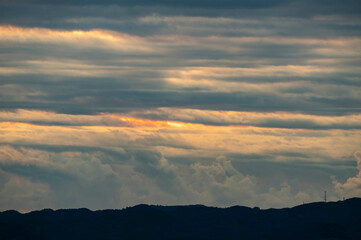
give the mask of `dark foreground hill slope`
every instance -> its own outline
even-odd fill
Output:
[[[38,240],[45,239],[102,239],[129,239],[136,240],[140,239],[189,240],[224,239],[303,239],[326,239],[361,240],[361,198],[353,198],[345,201],[324,203],[320,202],[302,205],[293,208],[261,210],[257,208],[250,208],[238,206],[227,208],[206,207],[201,205],[185,206],[173,206],[169,207],[141,205],[121,210],[113,210],[91,211],[87,209],[53,210],[48,209],[22,214],[15,211],[0,212],[0,239],[34,239]]]

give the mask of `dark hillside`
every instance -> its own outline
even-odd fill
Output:
[[[165,239],[199,240],[204,239],[313,239],[328,239],[357,240],[361,239],[361,198],[354,198],[344,201],[323,203],[323,202],[302,205],[292,208],[259,210],[261,209],[237,206],[226,208],[207,207],[202,205],[182,206],[157,206],[141,205],[121,210],[109,210],[91,211],[87,209],[53,210],[49,209],[22,214],[12,210],[0,213],[0,239],[8,240],[15,239],[111,239]]]

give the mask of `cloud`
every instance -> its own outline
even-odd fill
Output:
[[[102,154],[98,153],[89,154],[76,152],[68,152],[54,153],[28,148],[15,148],[10,146],[2,145],[0,153],[0,163],[2,171],[8,172],[11,176],[1,193],[2,197],[10,193],[5,199],[15,200],[18,207],[22,209],[29,209],[43,205],[54,207],[82,207],[98,208],[103,205],[112,206],[114,207],[119,206],[120,198],[120,191],[121,183],[118,178],[109,165],[101,162]],[[33,193],[41,192],[39,198],[40,202],[36,204],[32,201],[27,203],[28,198],[34,198]],[[27,185],[30,189],[28,195],[18,192]],[[12,190],[6,189],[17,183]]]
[[[352,154],[358,151],[361,144],[360,131],[360,73],[361,45],[360,2],[355,0],[337,1],[260,0],[252,1],[174,1],[166,0],[146,1],[142,0],[128,1],[4,1],[0,0],[0,201],[2,208],[30,209],[48,207],[116,208],[141,203],[166,204],[185,204],[200,203],[219,206],[239,204],[266,207],[284,207],[322,199],[322,193],[326,188],[331,199],[338,200],[340,193],[346,189],[350,195],[359,195],[357,175]]]
[[[52,151],[39,150],[35,148],[3,146],[1,148],[0,162],[1,176],[6,179],[0,189],[3,203],[14,208],[26,211],[30,209],[43,207],[64,208],[85,206],[94,209],[105,207],[110,208],[119,208],[135,203],[166,204],[191,204],[200,203],[209,205],[226,206],[237,204],[266,207],[270,206],[277,207],[298,203],[301,198],[311,198],[313,192],[291,191],[293,186],[284,183],[278,186],[265,186],[261,184],[260,176],[245,175],[234,167],[231,161],[222,156],[203,163],[194,160],[190,165],[175,163],[172,159],[168,159],[158,152],[150,151],[129,151],[125,156],[126,161],[119,161],[116,156],[110,156],[101,151],[89,152],[61,151],[57,153]],[[105,162],[105,158],[111,161]]]
[[[125,125],[124,121],[121,120],[121,115],[110,114],[88,115],[80,115],[64,114],[52,112],[19,109],[13,112],[6,112],[4,111],[0,112],[0,121],[7,122],[22,122],[43,124],[54,125],[62,125],[85,126],[118,126]]]
[[[184,1],[161,0],[153,1],[144,0],[130,1],[120,1],[122,2],[111,0],[101,1],[91,0],[85,1],[51,1],[50,4],[59,5],[85,5],[83,4],[92,5],[109,5],[132,6],[160,6],[177,7],[210,8],[262,8],[272,6],[285,1],[281,0],[268,0],[270,1],[262,0],[244,0],[240,1],[228,0],[222,1],[222,3],[216,0],[207,1],[201,0],[192,1],[188,0]],[[40,0],[25,1],[21,0],[16,0],[11,2],[5,1],[0,2],[4,4],[25,4],[23,3],[32,4],[49,4],[49,2]]]
[[[50,190],[48,184],[37,181],[32,181],[28,179],[15,174],[11,174],[4,171],[0,168],[0,180],[1,178],[0,193],[1,198],[0,201],[1,211],[11,209],[16,209],[20,211],[28,211],[34,209],[41,209],[45,207],[54,207],[53,203],[52,205],[53,200],[52,196],[49,194]]]
[[[55,30],[40,28],[23,28],[11,26],[0,26],[0,34],[2,37],[1,41],[6,42],[32,43],[37,42],[39,43],[73,45],[79,49],[92,47],[93,48],[99,48],[117,50],[121,52],[151,52],[155,50],[145,46],[141,39],[136,37],[109,31],[102,30],[80,31],[81,30],[65,31]]]
[[[122,120],[125,116],[110,115],[86,116],[78,115],[78,116],[40,112],[26,112],[19,111],[20,115],[3,112],[1,117],[8,122],[2,122],[0,126],[1,142],[7,144],[46,144],[50,145],[103,147],[110,149],[121,149],[128,147],[139,149],[162,148],[162,152],[167,155],[180,154],[201,157],[229,153],[254,153],[274,151],[282,151],[318,153],[327,156],[343,156],[352,151],[360,144],[359,137],[360,131],[356,129],[357,125],[347,131],[346,124],[354,124],[351,117],[323,117],[287,114],[260,114],[229,112],[201,112],[184,110],[179,112],[178,118],[184,121],[164,120],[146,120],[134,118],[125,118],[126,121]],[[298,122],[299,127],[295,129],[297,121],[296,119],[294,127],[287,122],[297,118],[304,119]],[[266,122],[279,121],[276,125],[269,127],[256,125],[268,124]],[[304,129],[300,129],[302,121],[307,123]],[[337,129],[337,124],[344,125],[344,127]],[[202,124],[184,123],[184,122],[199,122]],[[333,130],[323,131],[334,126]],[[202,118],[202,114],[209,115]],[[240,125],[235,127],[235,122]],[[25,122],[36,122],[31,124]],[[24,121],[23,123],[14,121]]]
[[[354,154],[354,157],[356,160],[358,172],[356,176],[348,178],[345,183],[340,182],[336,179],[334,179],[333,184],[336,192],[344,197],[350,198],[353,197],[357,197],[361,195],[361,152],[357,150]]]
[[[319,200],[318,192],[330,183],[328,176],[335,175],[346,179],[353,174],[349,165],[348,152],[359,145],[357,131],[349,131],[346,137],[344,130],[318,133],[313,130],[308,131],[292,130],[241,128],[231,126],[175,127],[130,125],[120,126],[53,126],[18,123],[2,123],[0,132],[2,141],[8,143],[1,146],[0,162],[2,174],[9,186],[14,186],[16,179],[21,179],[24,183],[42,189],[37,205],[16,194],[21,189],[10,192],[6,199],[18,198],[18,203],[10,206],[19,209],[33,209],[39,206],[64,207],[115,208],[141,203],[164,204],[187,204],[198,203],[221,206],[239,204],[251,206],[257,205],[263,207],[281,207],[295,205],[305,201]],[[48,117],[68,119],[66,115],[51,113]],[[36,112],[37,116],[41,119],[43,112]],[[23,117],[27,117],[32,114],[25,111]],[[312,188],[306,184],[315,181]],[[340,165],[335,164],[341,159]],[[79,116],[80,120],[85,116]]]
[[[327,39],[316,37],[297,38],[288,36],[247,36],[243,37],[227,36],[195,36],[190,34],[168,33],[143,36],[101,29],[85,30],[59,30],[47,28],[27,28],[6,25],[0,27],[1,40],[7,50],[3,54],[3,59],[0,73],[3,77],[1,83],[2,108],[15,109],[19,108],[42,109],[59,112],[76,113],[123,112],[130,108],[143,108],[176,107],[217,110],[258,111],[292,111],[308,113],[333,114],[348,114],[356,112],[360,101],[359,94],[358,67],[360,38],[356,37],[332,37]],[[197,29],[202,28],[205,20],[200,19],[200,26],[190,24],[198,18],[186,17],[152,17],[134,20],[141,23],[161,22],[160,25],[181,26],[183,22]],[[216,25],[238,24],[242,20],[218,18],[214,20],[208,28],[223,28]]]
[[[208,125],[213,126],[249,126],[265,128],[315,129],[360,129],[360,115],[332,116],[323,116],[284,112],[265,113],[249,112],[225,111],[210,111],[210,110],[159,108],[160,109],[137,111],[133,111],[128,113],[120,114],[103,113],[95,115],[76,115],[42,111],[19,109],[15,111],[0,111],[0,121],[7,122],[18,122],[49,125],[87,126],[141,127],[157,128],[155,129],[168,128],[181,128],[185,129],[204,128]]]
[[[250,126],[270,128],[288,128],[311,129],[359,129],[360,118],[359,114],[343,116],[324,116],[301,114],[297,113],[281,112],[262,113],[256,112],[221,111],[215,111],[191,109],[183,109],[179,108],[175,109],[169,108],[161,108],[152,110],[130,112],[131,115],[146,118],[170,120],[195,123],[199,123],[207,125],[225,126],[230,125]]]

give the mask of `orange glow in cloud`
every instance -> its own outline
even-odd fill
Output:
[[[344,116],[317,116],[298,113],[282,112],[261,113],[249,112],[225,111],[185,109],[180,109],[160,108],[143,112],[132,112],[126,115],[103,113],[95,115],[74,115],[43,111],[19,109],[15,111],[0,111],[0,120],[1,126],[8,125],[14,123],[28,123],[36,125],[46,125],[51,126],[62,125],[82,127],[89,126],[100,127],[159,128],[178,128],[189,129],[214,127],[219,129],[229,127],[260,129],[266,129],[289,128],[296,129],[297,124],[299,124],[299,129],[308,129],[312,127],[329,130],[334,129],[361,129],[361,114],[357,114]],[[150,119],[146,116],[155,116],[160,116],[162,119]],[[163,120],[164,116],[167,119]]]
[[[118,121],[123,123],[111,126],[99,125],[63,126],[15,122],[0,121],[0,144],[30,144],[90,146],[114,149],[121,152],[125,147],[150,148],[160,151],[166,156],[198,156],[209,157],[232,153],[253,154],[265,152],[276,152],[289,151],[302,152],[307,151],[334,157],[342,157],[357,150],[361,143],[361,130],[327,130],[327,133],[322,130],[286,129],[246,126],[213,126],[173,121],[164,121],[134,118],[125,116],[118,116]],[[287,157],[280,156],[276,161],[287,161]],[[321,161],[319,158],[313,161]]]
[[[146,52],[154,52],[154,47],[147,46],[147,43],[142,38],[122,33],[106,30],[95,29],[88,31],[75,30],[71,31],[54,30],[45,28],[25,28],[8,25],[0,25],[0,42],[5,42],[7,41],[12,42],[29,43],[33,42],[38,43],[67,44],[79,47],[109,48],[115,50],[123,51]]]
[[[138,127],[144,127],[159,128],[178,127],[176,128],[185,127],[189,127],[195,125],[201,126],[199,125],[201,124],[183,123],[184,122],[168,121],[153,120],[145,119],[141,119],[129,117],[121,117],[120,120],[125,123],[129,126]]]

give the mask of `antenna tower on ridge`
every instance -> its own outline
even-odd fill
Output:
[[[324,201],[327,202],[327,191],[324,191]]]

